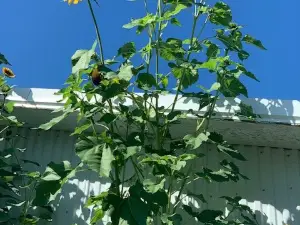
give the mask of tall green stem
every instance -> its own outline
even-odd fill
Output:
[[[156,84],[158,87],[158,83],[159,65],[159,45],[161,33],[161,21],[159,21],[158,24],[158,31],[156,39],[157,39],[156,44],[156,68],[155,72]],[[156,102],[155,108],[156,114],[156,146],[158,150],[160,147],[160,133],[159,122],[159,118],[158,105],[159,97],[158,93],[155,94]],[[160,19],[162,15],[161,6],[161,0],[158,0],[157,9],[157,13],[159,17]]]
[[[182,84],[185,77],[185,73],[184,72],[181,78],[180,78],[178,86],[176,92],[173,104],[171,111],[172,113],[174,110],[178,99],[179,93],[181,89]],[[196,30],[197,21],[199,17],[199,15],[194,15],[193,21],[192,32],[190,40],[190,48],[192,48],[194,43],[195,30]],[[189,51],[187,57],[187,61],[189,61],[191,54],[192,51]]]
[[[88,4],[92,17],[96,32],[97,37],[97,41],[99,45],[100,53],[100,57],[102,65],[104,62],[104,56],[102,44],[100,33],[96,18],[94,12],[92,5],[90,0],[88,0]]]

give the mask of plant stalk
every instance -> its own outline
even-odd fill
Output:
[[[104,64],[104,56],[102,43],[100,34],[99,27],[97,23],[97,22],[94,12],[91,2],[91,0],[86,1],[88,2],[88,7],[89,5],[90,12],[92,16],[93,22],[95,27],[97,39],[98,45],[99,43],[100,55],[100,59],[102,64]]]

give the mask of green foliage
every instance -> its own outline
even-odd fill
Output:
[[[90,196],[85,206],[93,209],[91,224],[96,224],[102,220],[105,215],[109,216],[113,225],[127,224],[132,225],[172,224],[177,225],[184,223],[179,209],[183,209],[201,224],[209,225],[242,224],[257,224],[254,216],[249,207],[239,204],[240,198],[222,197],[232,209],[228,216],[223,211],[207,209],[197,212],[192,206],[183,204],[184,196],[190,196],[205,204],[209,201],[201,193],[193,193],[187,189],[187,183],[192,183],[199,179],[214,183],[235,182],[248,178],[243,175],[234,161],[246,161],[245,157],[236,149],[224,140],[222,135],[210,130],[214,129],[208,125],[215,112],[216,101],[221,97],[236,97],[249,95],[247,89],[240,79],[242,75],[257,81],[257,77],[245,67],[244,63],[251,55],[244,49],[243,44],[251,44],[261,49],[265,49],[261,42],[253,37],[242,33],[242,27],[233,22],[230,6],[219,0],[213,7],[203,3],[195,3],[191,0],[158,0],[157,8],[155,12],[148,9],[145,16],[135,19],[123,26],[126,29],[135,29],[138,34],[143,32],[148,35],[146,45],[137,50],[134,42],[127,42],[117,50],[118,61],[104,58],[102,48],[101,38],[97,31],[97,40],[101,50],[99,55],[96,51],[96,43],[89,50],[78,50],[72,57],[72,73],[66,82],[67,86],[59,91],[65,103],[60,115],[49,122],[40,126],[41,129],[48,130],[73,112],[78,112],[78,123],[72,134],[77,138],[75,150],[82,163],[97,174],[111,181],[110,188],[96,196]],[[59,192],[66,180],[75,175],[77,168],[73,169],[66,162],[59,165],[50,163],[41,178],[41,182],[37,187],[37,196],[34,201],[37,205],[49,204]],[[175,139],[171,132],[174,124],[180,124],[187,115],[186,111],[175,110],[180,94],[184,97],[191,97],[199,103],[199,109],[208,109],[203,116],[192,110],[188,111],[198,118],[195,131]],[[176,37],[167,37],[168,33],[167,28],[169,24],[181,27],[178,15],[182,13],[193,12],[191,33],[182,40]],[[201,157],[207,157],[203,152],[204,146],[210,146],[222,159],[218,164],[218,168],[213,169],[206,166],[196,167]],[[160,95],[173,93],[175,97],[168,108],[159,105]],[[215,78],[209,89],[201,85],[202,76],[210,75]],[[215,33],[210,37],[201,37],[208,23]],[[255,118],[252,110],[243,106],[240,113],[248,117]],[[131,62],[131,58],[139,55],[144,63],[137,65]],[[169,71],[162,73],[160,68],[163,63],[169,65]],[[128,179],[127,175],[128,168],[133,168],[134,172]],[[189,87],[200,88],[197,92],[189,92]],[[230,218],[236,210],[240,213],[239,217]],[[169,80],[176,80],[176,87],[171,87]],[[137,87],[143,94],[134,93]],[[96,75],[99,82],[93,82]]]
[[[18,127],[22,126],[22,123],[18,121],[16,117],[12,115],[14,108],[14,102],[6,100],[12,89],[11,87],[7,85],[5,77],[0,77],[0,86],[2,90],[0,94],[2,98],[0,109],[1,130],[0,133],[0,141],[5,142],[3,145],[3,149],[0,149],[0,224],[36,224],[41,221],[51,221],[51,216],[53,212],[52,208],[46,204],[42,204],[38,205],[34,204],[35,187],[39,185],[43,181],[38,171],[26,169],[27,165],[31,165],[33,168],[38,170],[39,163],[23,158],[24,152],[25,150],[15,145],[22,137],[19,133],[14,131]],[[8,64],[8,63],[4,56],[0,54],[0,63]]]
[[[10,65],[10,64],[3,54],[0,53],[0,64],[5,64]]]

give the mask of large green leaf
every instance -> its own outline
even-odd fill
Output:
[[[181,4],[174,4],[176,5],[172,5],[172,7],[168,10],[166,11],[162,17],[163,20],[169,20],[174,16],[178,14],[183,10],[187,8],[187,5]]]
[[[248,97],[248,93],[246,88],[240,81],[240,80],[234,77],[228,77],[224,79],[221,78],[219,81],[221,85],[220,89],[219,89],[224,96],[227,97],[236,97],[242,94],[243,95],[246,97]]]
[[[109,124],[114,121],[117,117],[113,114],[109,113],[105,113],[99,120],[99,122],[103,122],[107,124]]]
[[[209,20],[213,23],[218,25],[229,26],[230,22],[232,21],[232,17],[231,10],[229,6],[223,2],[217,2],[212,9],[212,11],[209,17]]]
[[[91,57],[95,54],[95,50],[97,43],[97,41],[95,41],[91,49],[89,50],[77,50],[74,55],[73,55],[71,59],[73,64],[72,70],[72,74],[78,74],[80,71],[88,68],[91,60]]]
[[[125,44],[120,48],[118,50],[118,55],[123,55],[121,56],[127,59],[131,58],[136,52],[136,50],[134,42],[129,42]]]
[[[79,126],[76,127],[75,130],[71,135],[81,134],[83,132],[90,128],[92,125],[90,121],[86,121],[83,125]]]
[[[134,27],[138,27],[137,32],[137,33],[141,33],[148,25],[153,23],[156,22],[157,18],[157,16],[152,14],[147,14],[145,17],[137,19],[132,20],[130,23],[123,25],[123,28],[130,29]]]
[[[88,165],[88,167],[95,171],[101,176],[108,177],[111,170],[111,163],[114,159],[114,157],[112,153],[111,148],[103,142],[102,142],[95,137],[85,137],[83,138],[82,138],[77,142],[75,146],[75,150],[77,154],[82,161]]]
[[[72,169],[71,165],[68,161],[64,161],[61,163],[57,164],[53,162],[50,162],[47,167],[42,177],[42,180],[47,181],[55,181],[60,180],[66,176]]]
[[[169,38],[166,42],[160,41],[159,44],[159,53],[162,58],[168,61],[174,60],[177,59],[182,59],[184,55],[185,52],[183,48],[182,49],[182,44],[181,40],[173,38]]]
[[[13,111],[15,102],[10,101],[5,104],[5,108],[8,113],[12,113]]]
[[[251,44],[263,50],[267,50],[266,49],[263,45],[261,41],[256,39],[253,37],[249,35],[245,35],[242,40],[243,41],[249,44]]]
[[[99,208],[95,210],[93,214],[93,218],[92,216],[90,224],[93,225],[97,224],[97,222],[101,221],[101,220],[104,216],[105,215],[102,209],[100,208]]]
[[[48,130],[52,128],[52,127],[60,122],[64,119],[70,114],[74,111],[71,107],[68,107],[64,112],[63,114],[59,116],[52,119],[48,122],[39,126],[39,129]]]
[[[207,50],[206,55],[208,59],[217,57],[220,53],[220,51],[219,47],[215,44],[209,41],[205,41],[204,43],[207,47]]]
[[[36,189],[36,195],[34,199],[32,204],[36,206],[44,206],[55,199],[56,197],[61,191],[62,186],[71,178],[75,176],[77,170],[82,167],[82,164],[80,164],[76,167],[73,169],[68,161],[64,161],[60,163],[58,163],[50,162],[47,167],[43,175],[41,181],[37,184]]]
[[[199,75],[197,70],[193,68],[194,67],[190,64],[184,64],[180,65],[180,66],[173,63],[169,63],[169,65],[171,68],[171,70],[176,79],[183,79],[182,82],[182,84],[183,88],[187,88],[198,81]]]
[[[103,148],[102,152],[101,163],[100,172],[100,176],[107,177],[109,177],[110,172],[112,168],[111,165],[112,161],[115,159],[112,153],[112,152],[111,148],[107,145],[106,144]]]
[[[133,70],[132,72],[133,66],[129,64],[125,64],[120,67],[118,75],[117,75],[120,80],[130,81],[133,75]]]
[[[188,146],[192,149],[196,149],[200,147],[202,143],[207,141],[208,139],[208,132],[207,134],[203,133],[201,133],[195,136],[190,134],[187,135],[183,138]]]
[[[244,74],[250,78],[255,80],[258,81],[259,81],[253,73],[247,70],[244,66],[244,65],[238,63],[236,69],[229,71],[234,74],[236,78],[240,78],[238,77],[242,74]]]
[[[148,90],[151,89],[151,88],[156,86],[156,81],[153,75],[152,75],[148,73],[140,73],[138,76],[137,81],[136,81],[138,85],[138,87],[144,90]]]
[[[161,181],[157,182],[153,180],[149,179],[145,179],[143,183],[143,185],[146,191],[150,193],[155,193],[159,190],[164,188],[164,185],[166,180],[165,179],[161,179]]]
[[[146,225],[147,218],[149,213],[149,209],[146,203],[137,198],[129,197],[124,202],[121,206],[120,209],[120,225]]]

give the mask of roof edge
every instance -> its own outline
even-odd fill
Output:
[[[241,110],[240,109],[239,105],[241,101],[246,104],[252,106],[254,112],[261,117],[256,121],[264,123],[275,123],[295,125],[300,125],[300,101],[296,100],[265,99],[255,98],[241,99],[239,98],[224,98],[217,101],[216,108],[216,118],[231,119],[236,120],[240,120],[242,119],[234,115]],[[57,102],[62,99],[60,96],[55,94],[59,89],[28,88],[14,88],[14,91],[8,97],[8,99],[15,102],[15,106],[19,108],[26,108],[46,110],[54,110],[63,106],[64,102]],[[187,110],[191,109],[199,114],[204,114],[207,109],[205,108],[199,111],[198,106],[197,99],[189,98],[185,98],[181,97],[178,101],[175,108],[177,110]],[[167,107],[173,102],[175,95],[172,94],[160,97],[159,105]],[[125,104],[132,104],[128,100]],[[193,117],[190,114],[189,117]]]

